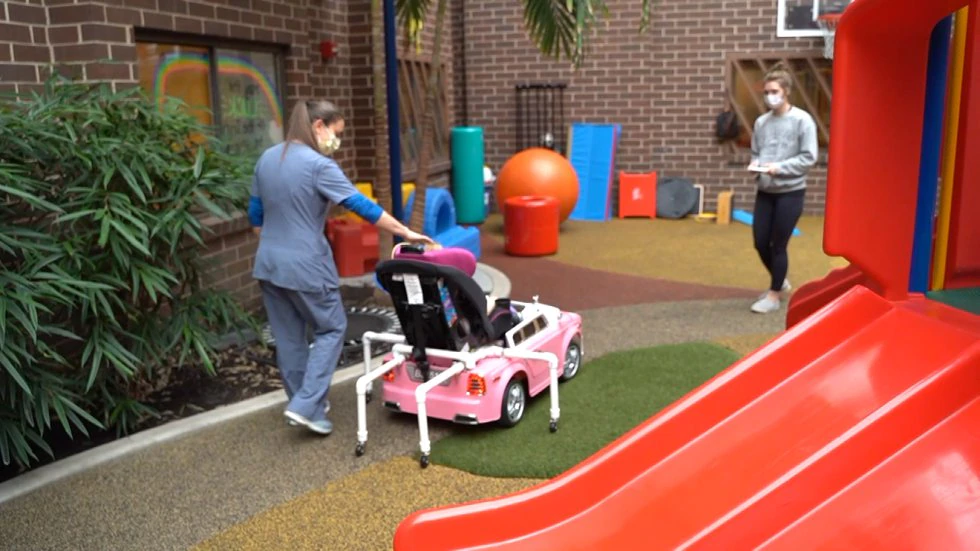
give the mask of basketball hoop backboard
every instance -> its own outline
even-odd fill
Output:
[[[824,33],[818,23],[818,19],[821,15],[843,12],[853,0],[777,0],[777,36],[782,38],[791,37],[823,37]]]

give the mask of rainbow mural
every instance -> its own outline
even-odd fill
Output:
[[[279,95],[273,83],[263,71],[245,59],[226,55],[218,55],[218,74],[245,76],[256,85],[259,89],[275,119],[275,123],[281,130],[283,127],[283,110]],[[186,71],[207,73],[210,69],[208,60],[205,54],[189,52],[163,54],[155,70],[153,89],[154,97],[161,105],[165,99],[168,81],[173,75]]]

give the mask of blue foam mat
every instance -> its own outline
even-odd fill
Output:
[[[571,148],[569,152],[569,159],[578,176],[580,189],[578,202],[569,217],[573,220],[606,221],[611,218],[611,210],[610,187],[612,179],[614,160],[614,154],[621,130],[621,125],[607,124],[573,123],[571,131]]]
[[[751,226],[753,222],[753,215],[743,210],[734,210],[731,215],[732,219],[738,222]],[[798,228],[794,228],[792,235],[795,236],[799,236],[802,234]]]

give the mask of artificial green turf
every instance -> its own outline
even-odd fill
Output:
[[[550,400],[546,391],[532,399],[519,425],[509,429],[492,424],[468,428],[434,443],[430,459],[433,463],[452,467],[485,476],[508,477],[551,478],[569,469],[732,364],[741,357],[730,349],[711,343],[685,343],[613,353],[585,363],[577,376],[559,387],[559,403],[561,415],[557,434],[548,431]]]
[[[928,292],[926,297],[951,306],[975,314],[980,314],[980,288],[965,288],[963,289],[958,289],[935,291]]]

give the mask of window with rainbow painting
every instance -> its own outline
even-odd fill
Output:
[[[178,98],[186,104],[186,108],[205,124],[213,126],[227,144],[231,153],[254,157],[266,148],[282,140],[284,129],[280,56],[273,52],[154,42],[138,42],[137,47],[140,85],[161,105],[169,98]]]

